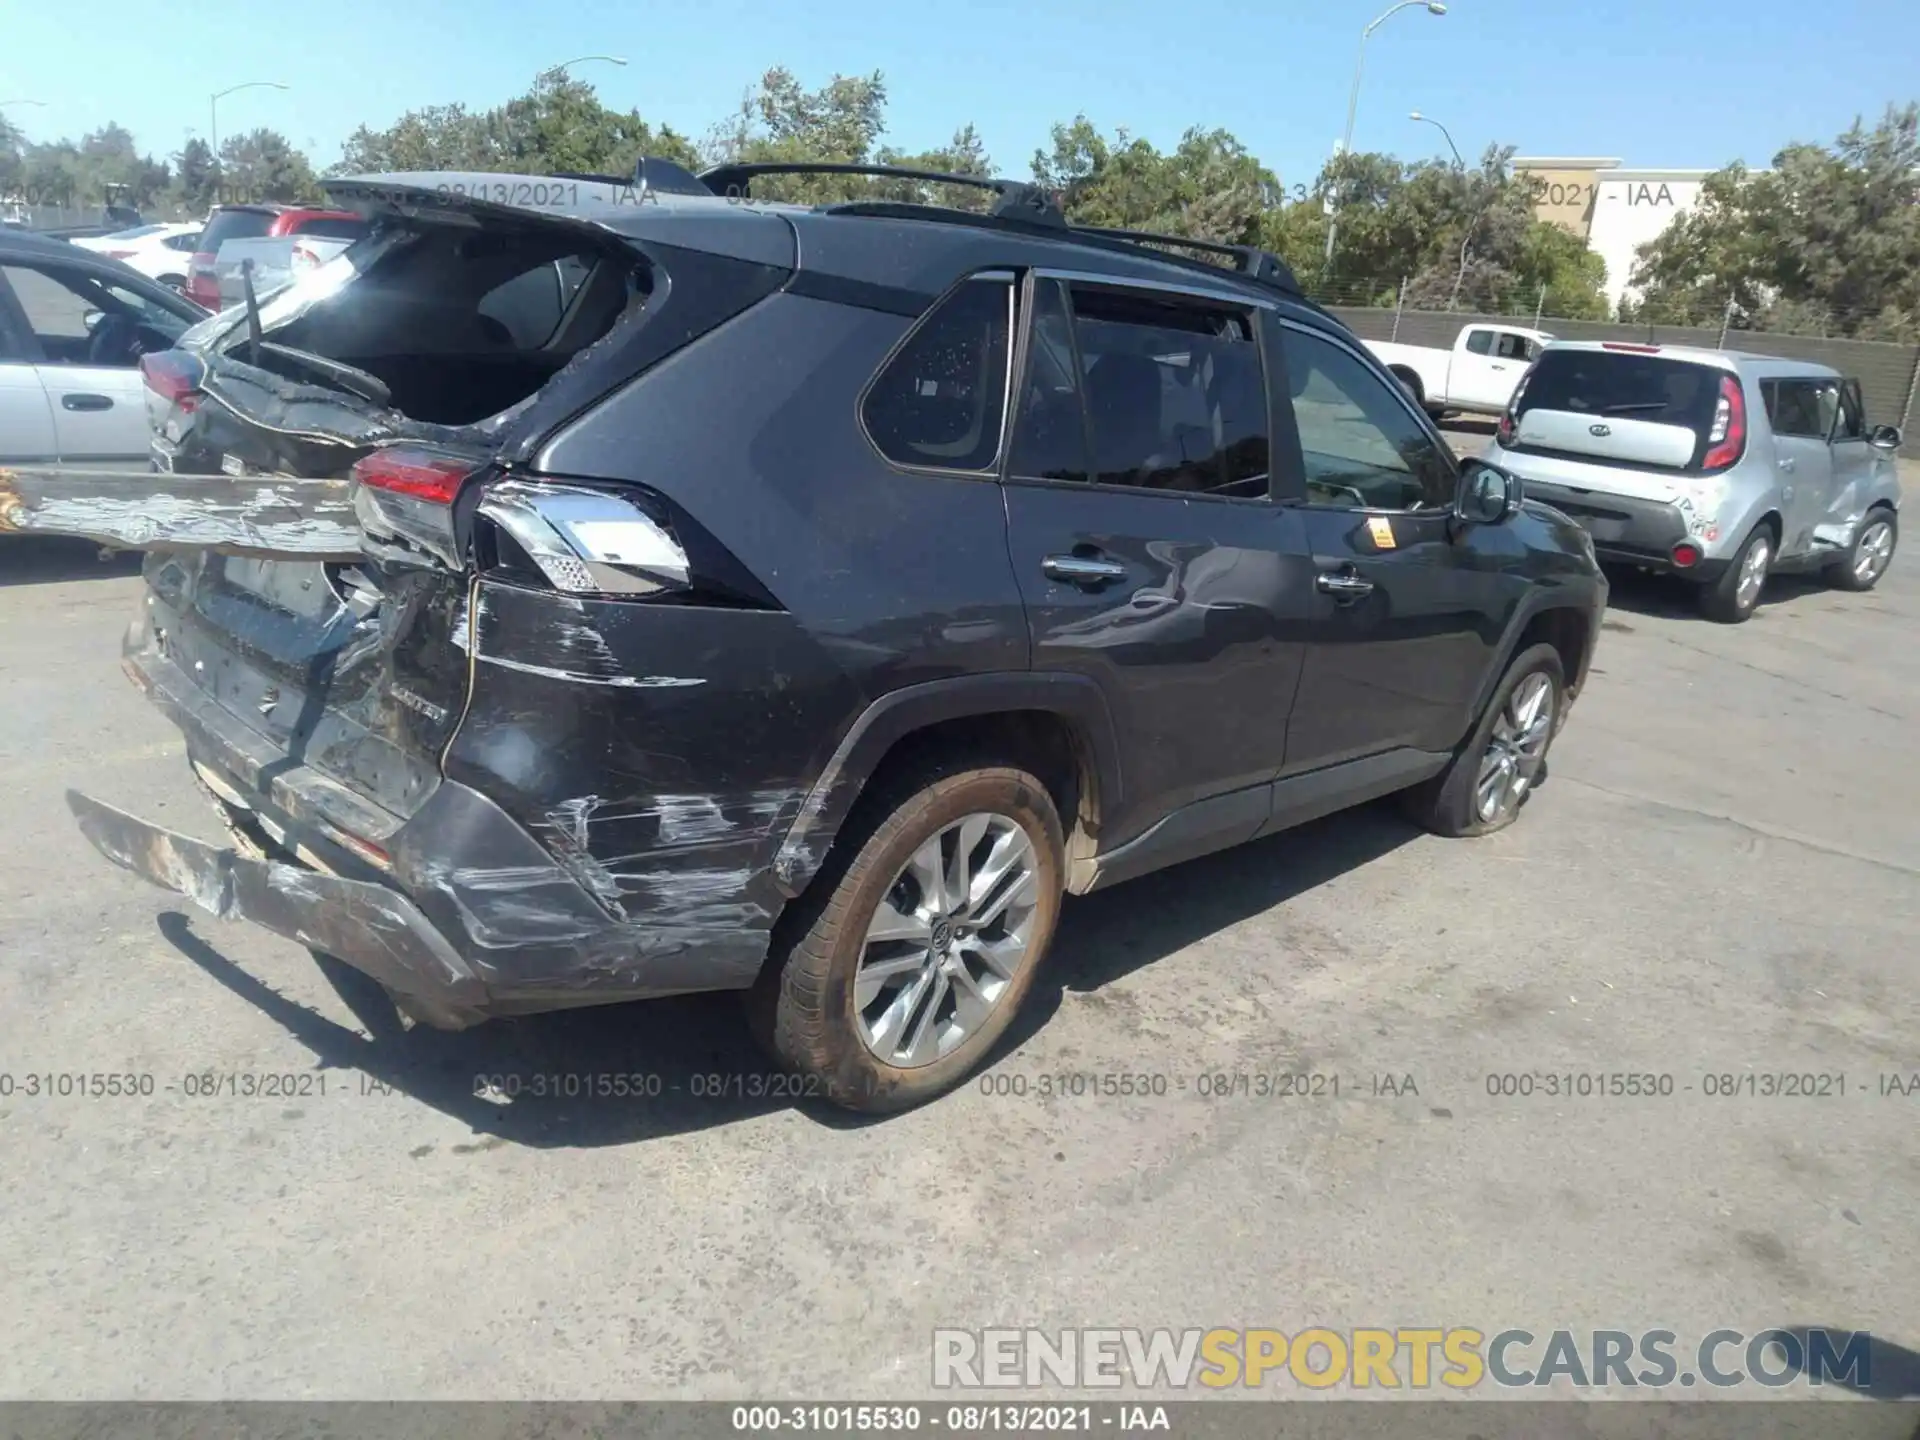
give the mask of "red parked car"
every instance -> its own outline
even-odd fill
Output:
[[[278,204],[241,204],[214,207],[200,236],[198,247],[189,262],[185,292],[190,299],[213,311],[222,308],[223,302],[214,263],[222,245],[231,240],[307,235],[330,239],[356,239],[366,230],[366,219],[352,212]]]

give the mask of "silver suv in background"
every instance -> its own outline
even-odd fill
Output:
[[[1527,495],[1558,508],[1589,531],[1600,559],[1674,573],[1700,585],[1703,613],[1722,622],[1739,623],[1752,615],[1771,572],[1821,570],[1841,589],[1868,591],[1888,569],[1897,538],[1899,432],[1892,426],[1869,427],[1858,381],[1818,364],[1731,352],[1610,342],[1557,342],[1544,350],[1518,386],[1485,459],[1522,477]]]

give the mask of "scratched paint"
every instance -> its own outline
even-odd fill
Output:
[[[701,677],[600,675],[579,672],[482,653],[475,657],[483,663],[568,682],[641,689],[694,687],[708,683]]]
[[[135,549],[186,547],[268,554],[348,558],[360,554],[360,535],[340,482],[279,480],[249,481],[209,476],[203,481],[144,472],[0,470],[0,530],[72,535]]]

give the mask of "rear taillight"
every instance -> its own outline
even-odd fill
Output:
[[[322,262],[322,257],[306,244],[296,242],[291,253],[291,265],[294,270],[308,270],[318,267]]]
[[[1516,428],[1514,415],[1512,411],[1508,410],[1501,415],[1496,432],[1496,441],[1503,447],[1511,446],[1515,436]]]
[[[217,310],[221,308],[218,282],[213,270],[216,256],[211,252],[196,252],[190,258],[185,292],[188,298],[207,308]]]
[[[1677,569],[1690,569],[1699,563],[1702,553],[1697,546],[1689,542],[1681,542],[1673,547],[1671,554],[1672,562]]]
[[[204,367],[198,359],[183,351],[167,350],[142,356],[139,364],[146,389],[164,400],[177,403],[186,400],[198,391],[204,374]]]
[[[405,446],[374,451],[352,467],[351,478],[357,485],[390,492],[441,505],[450,505],[463,482],[475,470],[470,461]]]
[[[423,552],[451,568],[460,568],[451,506],[463,485],[477,470],[471,459],[415,447],[395,446],[372,452],[350,468],[350,491],[354,512],[371,550],[403,561]]]
[[[1746,428],[1745,404],[1740,383],[1734,376],[1722,376],[1714,419],[1708,438],[1709,449],[1702,463],[1706,471],[1722,470],[1736,463],[1743,453]]]

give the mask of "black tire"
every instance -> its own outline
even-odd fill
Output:
[[[1424,405],[1424,389],[1422,381],[1416,372],[1395,367],[1389,371],[1408,393],[1416,404]]]
[[[843,835],[833,860],[777,927],[771,956],[747,1002],[755,1035],[776,1060],[810,1082],[807,1090],[850,1110],[891,1114],[926,1102],[958,1086],[989,1052],[1016,1014],[1051,943],[1063,892],[1065,843],[1057,809],[1045,786],[1031,774],[1011,767],[981,767],[919,776],[868,807],[864,834]],[[982,1020],[936,1060],[906,1067],[890,1063],[868,1045],[856,1005],[855,977],[878,906],[899,885],[913,886],[904,869],[917,850],[965,817],[984,813],[1015,823],[1032,846],[1036,894],[1027,926],[1025,955]],[[898,989],[881,992],[896,997],[913,982],[903,979]],[[951,991],[935,990],[937,1011]],[[908,1028],[925,1007],[905,1014]]]
[[[1447,768],[1427,782],[1403,792],[1402,803],[1410,818],[1435,834],[1450,837],[1483,836],[1508,826],[1546,778],[1547,754],[1560,723],[1565,702],[1565,679],[1561,659],[1553,645],[1541,643],[1524,650],[1511,661],[1478,725],[1456,753]],[[1551,713],[1544,718],[1544,734],[1536,747],[1527,746],[1527,759],[1517,764],[1525,779],[1510,807],[1499,808],[1491,815],[1483,814],[1476,796],[1481,770],[1503,718],[1511,724],[1508,706],[1534,675],[1544,675],[1549,683]]]
[[[182,275],[169,275],[159,278],[159,283],[172,289],[184,295],[186,286],[186,277]]]
[[[1845,554],[1826,572],[1829,583],[1842,590],[1858,593],[1872,590],[1890,567],[1898,536],[1896,511],[1884,505],[1869,510],[1853,543]],[[1867,574],[1860,573],[1866,544],[1877,527],[1885,527],[1888,549],[1876,568],[1870,567]]]
[[[1706,618],[1725,624],[1744,623],[1755,612],[1764,593],[1765,579],[1751,597],[1743,600],[1740,594],[1740,579],[1750,557],[1757,546],[1766,545],[1768,553],[1765,563],[1769,576],[1778,540],[1770,524],[1763,522],[1754,529],[1718,578],[1701,589],[1699,600],[1701,612]]]

